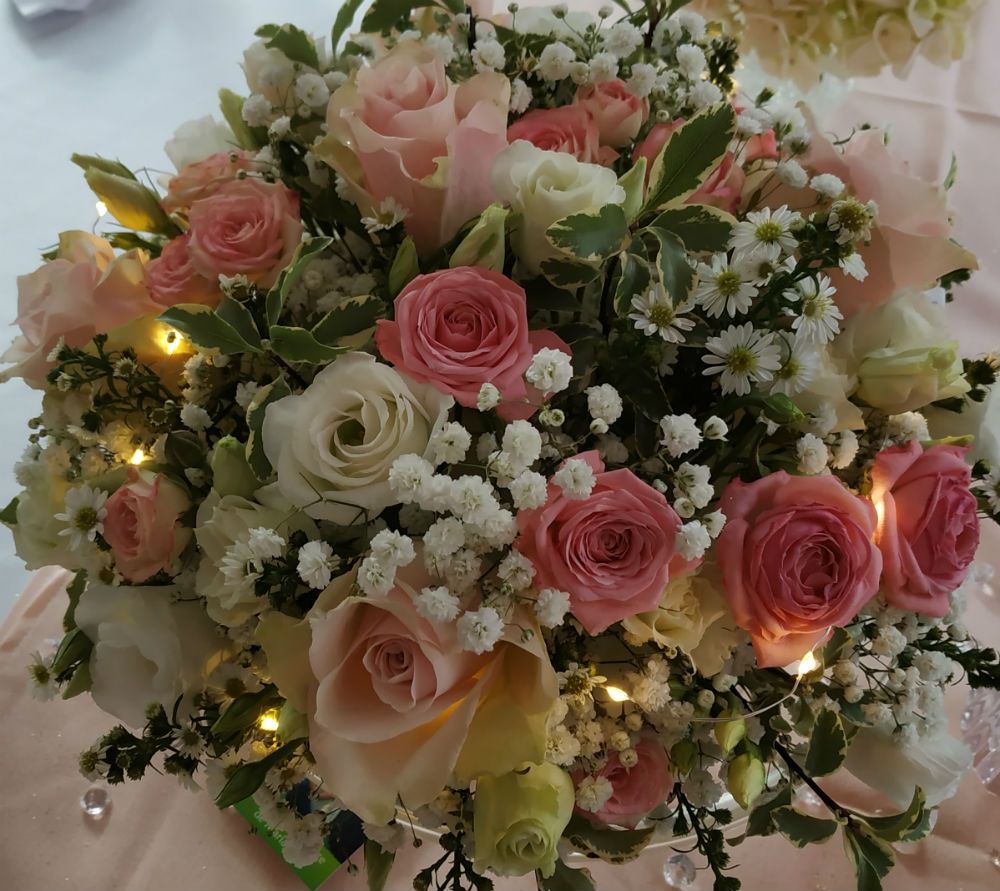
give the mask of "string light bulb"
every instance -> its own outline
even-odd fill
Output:
[[[161,341],[162,348],[168,356],[172,356],[181,346],[183,342],[183,336],[176,330],[168,326],[165,326]]]
[[[108,208],[105,202],[101,200],[98,200],[95,205],[95,207],[98,217],[102,217],[108,213]]]
[[[622,703],[630,700],[630,696],[622,689],[614,686],[605,686],[605,691],[611,700],[617,703]]]
[[[142,448],[136,448],[128,462],[134,465],[141,465],[146,459],[146,454]]]
[[[278,714],[276,710],[270,710],[261,715],[258,721],[258,725],[261,730],[268,733],[273,733],[278,730],[279,726]]]
[[[797,678],[800,679],[817,668],[819,663],[815,656],[813,651],[809,651],[801,658],[797,671]]]

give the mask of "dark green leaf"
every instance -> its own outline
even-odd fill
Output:
[[[732,228],[736,221],[731,215],[717,208],[703,205],[687,205],[682,207],[666,210],[657,217],[651,226],[668,231],[679,237],[689,252],[716,252],[726,250],[731,236]]]
[[[572,345],[584,340],[603,337],[601,330],[586,324],[572,323],[570,324],[552,326],[549,330],[556,334],[564,341],[568,344]]]
[[[616,386],[624,397],[630,401],[649,419],[657,423],[666,415],[670,413],[670,404],[663,389],[662,381],[655,368],[637,361],[633,361],[620,367]]]
[[[525,287],[529,314],[540,311],[569,312],[579,312],[581,308],[580,301],[576,294],[575,290],[568,290],[554,286],[545,279],[535,279]]]
[[[655,237],[659,244],[657,259],[657,272],[661,284],[676,308],[684,303],[694,288],[695,278],[694,270],[688,261],[687,253],[683,244],[678,237],[669,232],[660,229],[652,228],[648,231]]]
[[[635,162],[634,166],[619,178],[619,185],[624,189],[626,196],[622,206],[626,221],[631,222],[640,212],[643,204],[647,167],[647,161],[645,157],[639,157]]]
[[[333,239],[327,236],[318,236],[300,244],[297,248],[290,264],[280,275],[275,285],[268,293],[266,300],[266,317],[269,325],[275,325],[279,319],[290,291],[298,281],[306,268],[316,255],[327,248],[333,243]]]
[[[247,343],[256,348],[260,348],[260,336],[255,322],[251,313],[244,304],[227,296],[222,299],[216,309],[216,314],[233,328]]]
[[[564,836],[576,847],[585,852],[593,854],[610,863],[624,863],[633,860],[641,854],[655,831],[655,826],[638,829],[614,829],[603,826],[596,826],[580,816],[573,816],[564,832]]]
[[[182,472],[188,468],[203,468],[206,463],[206,456],[205,447],[200,438],[193,432],[189,430],[176,430],[167,434],[164,444],[164,454],[167,462]]]
[[[362,5],[363,0],[347,0],[340,6],[331,31],[331,43],[330,48],[332,53],[336,54],[338,46],[342,37],[351,26],[356,15]]]
[[[631,303],[633,297],[643,294],[650,288],[651,278],[649,267],[643,259],[630,252],[622,255],[620,264],[621,270],[614,296],[615,309],[619,317],[627,317],[632,308]]]
[[[237,696],[213,724],[211,730],[214,736],[225,736],[248,729],[256,723],[261,714],[280,704],[282,700],[275,687],[266,685],[262,690]]]
[[[888,844],[874,837],[859,827],[845,829],[844,836],[845,849],[855,869],[858,891],[882,891],[881,879],[889,872],[895,861],[894,853]]]
[[[310,330],[302,328],[279,325],[273,325],[270,330],[271,350],[286,361],[296,363],[321,364],[330,361],[345,351],[343,348],[330,346],[320,343]]]
[[[716,105],[700,111],[674,132],[653,163],[650,179],[650,188],[645,207],[647,211],[659,209],[673,203],[681,203],[698,189],[723,158],[732,140],[735,130],[735,114],[729,102],[721,102]]]
[[[268,478],[272,471],[272,467],[264,451],[261,434],[267,406],[273,402],[290,395],[290,390],[283,376],[256,391],[247,411],[247,423],[250,431],[247,443],[247,460],[256,477],[262,481]]]
[[[159,315],[159,319],[185,334],[194,344],[206,348],[216,348],[227,354],[236,354],[244,352],[260,352],[259,348],[246,341],[233,326],[219,316],[209,307],[196,304],[180,304],[169,308]]]
[[[541,265],[542,271],[547,280],[557,288],[570,289],[581,287],[595,280],[600,274],[599,268],[583,263],[560,259],[551,258],[543,261]]]
[[[803,814],[789,806],[776,808],[771,814],[771,820],[779,832],[787,838],[797,847],[801,848],[811,844],[824,842],[834,835],[839,825],[836,820],[819,818]]]
[[[312,333],[318,342],[329,345],[334,344],[343,338],[359,334],[371,328],[382,313],[384,306],[383,302],[375,296],[367,295],[347,299],[328,312],[312,329]]]
[[[552,245],[586,262],[597,262],[620,250],[625,239],[628,235],[628,226],[622,206],[607,203],[596,210],[571,215],[553,223],[546,229],[546,237]]]
[[[852,638],[850,634],[843,628],[835,627],[823,650],[823,665],[832,665],[839,661],[843,653],[851,646]]]
[[[242,110],[245,99],[230,89],[222,88],[218,93],[221,113],[234,135],[237,147],[249,150],[259,150],[267,141],[267,134],[263,128],[252,128],[243,120]]]
[[[388,30],[401,20],[409,17],[413,9],[430,4],[419,0],[375,0],[362,21],[362,28],[364,32],[374,33]]]
[[[364,845],[364,859],[369,891],[383,891],[395,858],[395,852],[386,850],[376,842],[366,838]]]
[[[264,25],[256,31],[256,35],[265,39],[266,46],[280,51],[290,60],[318,69],[320,65],[315,45],[307,33],[294,25],[286,23],[280,26],[272,25]]]
[[[0,521],[6,525],[13,526],[17,524],[17,507],[21,496],[15,496],[0,513]]]
[[[64,631],[68,632],[76,627],[75,614],[76,607],[82,594],[86,587],[87,577],[87,572],[84,570],[80,570],[75,573],[73,578],[67,586],[66,591],[69,602],[64,614],[62,623]]]
[[[411,237],[407,236],[398,249],[388,274],[388,286],[390,295],[394,297],[414,278],[420,274],[419,264],[415,245]]]
[[[556,859],[554,874],[547,878],[543,877],[540,872],[536,871],[537,884],[541,891],[595,891],[596,886],[588,869],[576,869],[568,867],[561,859]]]
[[[89,661],[79,663],[72,676],[64,688],[61,694],[62,700],[69,700],[91,689],[92,683]]]
[[[72,667],[88,659],[93,648],[93,643],[81,629],[75,628],[65,635],[58,648],[51,667],[51,671],[57,678]]]
[[[889,816],[877,817],[858,815],[873,831],[879,838],[890,843],[905,840],[917,840],[909,838],[913,832],[921,829],[929,812],[925,807],[925,796],[922,789],[916,786],[910,805],[901,813]]]
[[[786,785],[765,802],[755,804],[750,814],[747,825],[746,836],[765,836],[773,834],[775,828],[772,817],[775,811],[791,805],[791,789],[790,785]]]
[[[823,710],[817,718],[811,735],[809,749],[805,764],[805,770],[812,777],[826,776],[838,769],[842,764],[847,753],[848,743],[840,716],[832,710]]]
[[[116,176],[136,180],[134,173],[126,166],[119,161],[107,159],[100,157],[75,153],[70,156],[71,162],[80,167],[85,171],[89,169],[97,169]]]
[[[262,784],[269,770],[289,757],[306,740],[298,739],[288,742],[259,761],[245,763],[235,770],[215,800],[216,805],[221,809],[231,806],[251,796]]]

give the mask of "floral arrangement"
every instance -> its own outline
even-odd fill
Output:
[[[441,833],[442,855],[415,878],[415,888],[492,887],[488,875],[537,875],[542,888],[592,887],[588,872],[566,865],[568,851],[626,863],[652,842],[693,835],[721,890],[736,889],[723,829],[748,811],[747,837],[780,832],[800,847],[841,833],[863,888],[878,888],[898,842],[920,839],[970,759],[947,731],[942,699],[946,684],[998,685],[998,654],[974,644],[960,619],[982,517],[1000,511],[1000,468],[967,461],[977,409],[997,377],[994,358],[962,359],[947,326],[948,303],[976,260],[952,239],[945,189],[910,176],[875,128],[831,144],[803,110],[734,91],[735,44],[678,3],[588,15],[558,7],[481,14],[449,0],[429,6],[377,0],[345,42],[357,0],[340,11],[328,45],[291,25],[265,25],[243,59],[249,95],[220,92],[224,125],[208,117],[182,126],[166,147],[178,170],[160,189],[116,160],[74,155],[99,200],[103,235],[65,231],[40,268],[18,280],[19,328],[7,369],[43,392],[17,476],[24,491],[2,514],[28,567],[57,564],[72,571],[62,644],[29,667],[38,696],[86,694],[120,722],[79,757],[83,774],[115,784],[156,769],[209,792],[221,808],[252,799],[296,866],[317,860],[330,822],[346,808],[364,819],[369,882],[378,888],[415,820]],[[874,818],[837,802],[815,782],[843,766],[896,801],[902,812]],[[800,811],[793,793],[806,786],[827,805],[823,817]]]
[[[775,76],[791,80],[805,88],[814,86],[824,73],[840,77],[874,76],[889,66],[897,76],[904,77],[918,55],[943,68],[963,57],[971,21],[983,0],[835,0],[818,4],[807,0],[696,0],[694,7],[707,16],[724,22],[739,36],[743,52],[755,51],[764,69]]]

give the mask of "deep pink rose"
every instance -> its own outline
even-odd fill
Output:
[[[189,213],[190,224],[188,249],[192,265],[196,271],[210,281],[216,281],[221,273],[230,277],[241,273],[263,288],[272,286],[283,268],[287,266],[301,239],[303,228],[299,213],[298,194],[279,183],[268,183],[256,177],[224,183],[212,195],[195,203]]]
[[[924,450],[917,441],[913,441],[904,446],[894,446],[883,450],[877,455],[872,472],[872,500],[879,509],[878,545],[883,557],[883,591],[888,601],[897,607],[940,618],[949,611],[951,593],[962,583],[979,544],[979,524],[976,498],[970,490],[971,472],[964,459],[966,449],[954,446],[937,445]]]
[[[191,529],[180,525],[179,519],[192,505],[182,489],[161,474],[130,466],[128,481],[113,493],[106,503],[107,512],[103,536],[111,548],[117,569],[128,582],[143,583],[161,570],[169,571],[191,538]]]
[[[738,209],[746,177],[741,166],[737,162],[732,152],[727,152],[718,167],[712,172],[699,189],[688,198],[686,203],[710,205],[734,214]],[[633,164],[640,156],[647,159],[647,183],[653,163],[673,133],[686,122],[682,119],[677,119],[671,122],[654,125],[643,141],[638,144],[633,153]]]
[[[596,124],[601,144],[615,148],[621,148],[634,140],[649,114],[649,102],[631,93],[621,79],[616,78],[583,89],[577,94],[576,103],[584,108]]]
[[[528,112],[509,127],[507,133],[508,140],[512,143],[517,140],[526,140],[542,150],[562,152],[573,156],[583,163],[610,164],[618,156],[613,150],[601,144],[598,125],[583,105],[568,105],[554,108],[539,108]]]
[[[202,160],[185,166],[169,181],[167,194],[160,203],[166,211],[172,212],[191,207],[195,202],[211,196],[223,185],[235,179],[240,171],[253,171],[256,167],[252,153],[244,150],[236,149],[215,153]]]
[[[18,277],[18,314],[16,320],[21,332],[0,360],[16,364],[4,374],[22,377],[31,387],[45,387],[45,376],[53,365],[47,358],[61,337],[71,347],[84,347],[97,333],[110,331],[149,313],[158,314],[161,309],[150,298],[144,280],[147,253],[135,250],[116,256],[110,244],[104,239],[84,231],[68,231],[60,234],[57,256],[29,274]]]
[[[623,618],[657,609],[666,583],[696,566],[676,553],[676,537],[681,521],[662,495],[626,469],[607,472],[596,450],[577,455],[596,471],[596,483],[588,499],[568,499],[554,483],[549,484],[547,501],[540,509],[522,510],[517,515],[519,534],[516,547],[535,564],[539,587],[554,587],[569,593],[572,613],[589,634],[596,634]]]
[[[449,80],[439,54],[429,45],[406,39],[373,64],[359,69],[354,79],[333,92],[327,111],[328,137],[316,146],[316,153],[341,174],[352,197],[365,215],[373,215],[384,200],[391,198],[408,213],[403,224],[423,256],[432,252],[454,235],[460,227],[495,200],[489,174],[494,157],[507,145],[506,130],[510,91],[509,80],[499,72],[479,73],[457,84]]]
[[[216,281],[210,281],[198,273],[192,264],[189,251],[189,235],[185,234],[166,243],[159,257],[152,260],[146,268],[146,283],[153,301],[163,307],[186,303],[216,306],[223,295]]]
[[[634,747],[639,760],[633,767],[627,768],[621,764],[618,751],[610,752],[604,765],[591,776],[607,778],[614,792],[602,808],[595,812],[589,812],[577,807],[575,812],[588,819],[607,825],[633,827],[652,810],[666,800],[674,783],[674,779],[670,772],[668,756],[656,737],[648,736],[640,740]],[[573,778],[576,784],[586,775],[582,770],[573,773]]]
[[[724,492],[720,507],[728,519],[717,544],[717,561],[723,573],[725,592],[736,622],[750,634],[760,667],[782,666],[799,658],[821,641],[832,626],[845,626],[878,591],[882,560],[874,541],[877,517],[872,503],[853,494],[834,476],[793,477],[781,470],[749,484],[734,479]]]
[[[415,380],[450,394],[462,405],[475,408],[482,383],[491,382],[500,390],[504,402],[497,411],[508,420],[531,417],[541,401],[541,394],[526,385],[523,376],[535,352],[543,348],[555,348],[571,355],[569,347],[549,331],[528,331],[525,290],[502,274],[476,267],[457,267],[415,277],[395,299],[395,320],[379,320],[374,338],[382,357]]]

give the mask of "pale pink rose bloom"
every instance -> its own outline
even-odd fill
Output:
[[[841,152],[821,132],[814,131],[809,152],[801,162],[813,173],[833,173],[844,182],[848,191],[863,202],[874,201],[877,206],[877,225],[872,231],[871,243],[858,250],[868,269],[868,277],[860,282],[835,270],[830,275],[838,290],[836,301],[846,316],[865,306],[880,305],[901,289],[926,288],[943,275],[961,268],[979,268],[975,256],[951,240],[952,220],[944,189],[909,173],[908,164],[890,153],[880,129],[858,132]]]
[[[168,213],[188,208],[196,202],[213,194],[224,184],[236,179],[240,171],[252,171],[257,167],[250,152],[240,149],[235,149],[215,153],[202,160],[185,166],[169,181],[167,193],[160,203]]]
[[[262,287],[272,287],[282,269],[287,266],[300,242],[303,228],[299,213],[298,194],[279,183],[269,183],[257,178],[247,178],[222,184],[212,195],[194,203],[189,212],[190,226],[188,248],[191,264],[197,272],[210,281],[217,281],[220,274],[230,276],[241,274]]]
[[[583,89],[578,93],[575,101],[586,110],[597,125],[601,145],[620,148],[634,140],[649,114],[649,102],[631,93],[621,79],[616,78]]]
[[[576,807],[575,812],[586,819],[606,825],[633,827],[652,810],[666,801],[675,782],[670,772],[669,760],[663,747],[656,737],[651,734],[639,740],[634,747],[639,760],[631,769],[622,765],[617,751],[610,751],[602,768],[590,775],[607,779],[611,784],[613,791],[607,802],[595,813]],[[578,784],[582,778],[588,774],[578,770],[573,773],[574,782]]]
[[[464,224],[495,200],[489,173],[495,155],[507,145],[506,131],[510,89],[508,78],[498,73],[480,73],[459,84],[451,82],[437,53],[427,45],[405,40],[372,65],[360,68],[354,79],[333,92],[327,111],[328,137],[315,146],[317,155],[332,165],[346,181],[347,189],[364,216],[373,216],[385,200],[390,198],[406,212],[404,224],[421,255],[427,255],[448,240]]]
[[[536,565],[538,587],[553,587],[569,593],[572,614],[590,634],[597,634],[621,619],[656,609],[668,581],[692,570],[701,561],[685,561],[676,551],[676,537],[681,521],[662,495],[627,469],[607,471],[596,450],[576,455],[596,472],[596,483],[588,499],[568,499],[554,483],[549,484],[547,502],[539,509],[521,510],[517,516],[519,534],[516,547]]]
[[[416,614],[413,599],[424,587],[438,584],[425,572],[419,550],[416,561],[398,570],[394,589],[380,597],[350,596],[356,573],[339,576],[321,597],[311,622],[309,702],[310,747],[320,773],[350,809],[372,823],[391,819],[399,797],[412,809],[430,802],[454,774],[465,782],[484,774],[503,774],[525,763],[544,760],[545,718],[559,690],[539,632],[526,643],[514,624],[490,652],[477,655],[460,649],[454,622],[432,622]],[[296,675],[286,675],[278,661],[279,684],[297,686]],[[520,614],[518,623],[532,625],[532,619]]]
[[[597,124],[583,105],[569,105],[553,108],[540,108],[529,111],[508,128],[507,135],[509,141],[526,140],[542,150],[562,152],[573,156],[582,163],[611,164],[617,156],[613,149],[602,145]]]
[[[714,206],[730,213],[736,213],[739,207],[746,177],[742,168],[735,158],[732,152],[726,152],[717,168],[709,175],[700,188],[686,200],[686,204],[698,204]],[[686,122],[682,119],[677,119],[669,123],[656,124],[636,147],[633,153],[633,164],[640,156],[647,159],[647,182],[652,170],[653,163],[674,132]]]
[[[189,303],[216,306],[222,297],[217,281],[210,281],[196,271],[191,261],[189,250],[190,236],[186,234],[169,241],[165,244],[159,257],[150,261],[146,269],[146,283],[152,300],[160,306],[165,307]]]
[[[179,518],[192,506],[188,496],[180,487],[162,475],[130,466],[127,482],[114,492],[106,502],[107,516],[104,522],[103,537],[111,547],[117,569],[128,582],[142,583],[160,571],[171,571],[178,557],[191,538],[191,529],[180,525]]]
[[[831,627],[847,625],[878,591],[883,559],[874,543],[876,513],[872,503],[852,494],[835,475],[794,477],[781,470],[749,484],[734,479],[725,490],[719,507],[728,518],[717,544],[717,562],[723,574],[725,592],[736,623],[750,634],[760,667],[782,666],[800,658],[823,640]]]
[[[906,445],[884,449],[877,455],[872,472],[872,500],[879,509],[878,545],[883,557],[883,591],[888,601],[896,607],[940,618],[950,610],[950,595],[960,586],[975,555],[980,537],[976,497],[970,490],[971,472],[964,459],[966,449],[955,446],[937,445],[924,450],[918,442],[912,441]]]
[[[542,394],[526,385],[523,376],[536,352],[543,348],[555,348],[571,355],[570,347],[549,331],[528,331],[525,290],[501,273],[475,267],[459,267],[422,275],[412,280],[395,299],[395,320],[379,320],[374,340],[383,358],[418,382],[429,383],[442,392],[452,394],[461,405],[475,408],[482,383],[492,382],[500,391],[503,402],[497,411],[507,420],[530,417],[542,402]]]
[[[18,277],[18,314],[16,322],[22,331],[2,357],[2,361],[17,364],[3,372],[7,376],[20,376],[32,387],[45,387],[45,375],[53,365],[47,358],[61,337],[71,347],[83,347],[98,333],[109,331],[148,313],[158,313],[161,309],[151,300],[144,282],[145,251],[132,251],[116,256],[110,244],[104,239],[86,232],[73,230],[61,233],[57,258],[45,263],[34,272]]]

